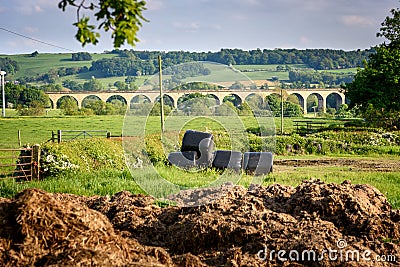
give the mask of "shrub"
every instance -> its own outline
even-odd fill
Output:
[[[125,167],[124,155],[121,143],[116,141],[102,138],[94,138],[90,139],[84,139],[61,143],[60,144],[48,143],[44,144],[42,148],[41,166],[44,176],[55,175],[65,171],[76,171],[77,169],[89,172],[93,170],[105,169],[110,168],[119,170],[123,170]]]
[[[344,124],[345,127],[365,127],[366,125],[365,121],[361,120],[352,120],[350,121],[349,121],[345,123]]]
[[[164,152],[164,149],[161,142],[161,138],[160,135],[153,134],[155,135],[150,135],[146,136],[145,143],[146,147],[146,151],[143,152],[148,155],[148,157],[150,161],[154,164],[159,163],[167,164],[168,162],[167,158]]]
[[[24,108],[20,105],[17,106],[17,111],[19,116],[41,116],[45,114],[45,108],[43,104],[38,101],[33,101],[28,108]]]
[[[71,171],[79,169],[79,166],[75,164],[71,163],[67,155],[62,154],[54,153],[54,151],[49,151],[45,149],[43,150],[42,151],[41,164],[42,172],[44,177],[58,174],[59,173],[66,171]]]

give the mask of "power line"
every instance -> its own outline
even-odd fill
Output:
[[[50,46],[61,49],[72,52],[76,52],[76,51],[66,48],[49,43],[33,38],[22,34],[16,33],[18,32],[11,31],[11,30],[0,27],[0,30],[2,30],[15,35],[37,42]]]

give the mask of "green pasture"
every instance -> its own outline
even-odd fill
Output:
[[[241,71],[251,71],[255,70],[270,71],[276,71],[277,67],[280,66],[287,66],[293,69],[300,69],[309,68],[304,64],[265,64],[263,65],[234,65],[233,67]]]
[[[285,72],[266,71],[257,71],[253,72],[245,72],[243,73],[247,76],[252,80],[269,80],[273,78],[274,77],[278,78],[280,81],[284,81],[289,80],[289,73],[285,71]]]
[[[277,67],[280,66],[287,66],[291,68],[292,69],[305,69],[309,68],[306,65],[302,64],[291,64],[283,65],[272,64],[268,65],[234,65],[233,67],[238,70],[240,71],[248,77],[253,80],[262,80],[271,79],[274,77],[278,78],[279,80],[284,81],[289,79],[289,75],[288,71],[277,71]]]
[[[59,78],[59,82],[61,83],[66,80],[70,80],[75,81],[79,83],[83,83],[89,80],[93,77],[95,77],[97,81],[101,82],[105,90],[106,89],[117,89],[114,85],[114,83],[118,81],[125,82],[126,77],[128,76],[110,77],[102,77],[102,75],[97,72],[91,71],[88,72],[79,74],[64,76]],[[150,77],[152,76],[140,76],[136,78],[135,84],[139,87],[143,85],[144,81]]]
[[[343,69],[327,70],[319,70],[319,72],[337,73],[339,74],[342,73],[356,73],[358,69],[359,68],[346,68],[348,69]]]
[[[153,182],[160,175],[165,179],[182,188],[203,186],[211,183],[222,174],[214,170],[205,170],[198,172],[188,172],[161,163],[155,164],[155,171],[151,168],[139,168],[130,173],[126,166],[123,170],[97,164],[95,169],[87,168],[72,172],[67,172],[51,176],[42,181],[20,182],[8,179],[0,179],[0,197],[11,197],[24,188],[37,187],[52,192],[60,192],[84,195],[111,195],[124,189],[136,193],[144,193],[142,188],[136,182],[148,182],[149,186],[158,187]],[[17,117],[15,111],[7,110],[8,118],[0,118],[0,148],[18,148],[18,129],[21,130],[22,144],[44,143],[51,138],[51,132],[58,130],[108,130],[114,135],[121,135],[124,124],[124,116],[102,116],[74,117],[60,116],[52,109],[48,116],[38,117]],[[329,183],[340,183],[346,180],[350,180],[354,183],[365,183],[373,185],[386,195],[391,204],[396,208],[400,208],[400,170],[395,170],[388,172],[376,171],[372,169],[367,171],[361,171],[344,166],[308,166],[293,168],[271,174],[261,178],[263,185],[267,185],[275,183],[296,186],[306,179],[317,178]],[[238,117],[242,124],[241,126],[234,118],[222,117],[217,121],[210,119],[206,119],[177,116],[167,118],[166,122],[167,129],[223,130],[227,128],[240,129],[254,125],[254,121],[248,117]],[[136,129],[144,129],[146,134],[153,135],[160,133],[160,117],[154,116],[149,117],[128,116],[126,122],[127,133],[143,137],[143,131],[135,133]],[[358,160],[377,158],[392,161],[398,161],[398,157],[389,154],[381,155],[377,154],[368,156],[352,155],[346,156]],[[78,146],[68,150],[68,141],[64,145],[71,158],[80,157],[83,153]],[[285,131],[290,132],[295,130],[294,121],[300,118],[284,118]],[[247,186],[252,182],[253,176],[244,175],[236,182],[241,185]],[[340,155],[321,156],[317,155],[298,155],[297,158],[336,158]],[[344,121],[320,118],[308,118],[332,124],[343,123]],[[274,122],[278,130],[280,126],[280,119],[275,117]],[[99,145],[99,152],[92,155],[102,158],[101,149],[102,145]],[[278,159],[293,158],[295,156],[277,156]],[[180,142],[176,139],[175,144]]]
[[[100,116],[78,117],[71,116],[71,117],[66,116],[52,117],[19,117],[1,118],[0,121],[0,142],[0,148],[14,148],[18,147],[18,130],[20,130],[22,144],[32,144],[46,142],[51,138],[52,131],[63,130],[109,130],[112,134],[121,135],[123,123],[123,116]]]
[[[6,55],[10,58],[18,62],[20,66],[20,69],[17,73],[14,78],[18,79],[19,77],[30,76],[35,76],[39,74],[44,74],[48,73],[52,69],[57,69],[63,67],[65,68],[70,67],[81,67],[85,66],[90,67],[91,65],[91,61],[71,61],[72,55],[71,53],[62,53],[56,54],[40,53],[35,57],[31,57],[30,54]],[[102,58],[106,58],[115,57],[115,54],[91,54],[94,61]]]
[[[50,139],[52,131],[63,130],[108,130],[113,135],[121,135],[124,123],[124,116],[120,115],[108,116],[61,116],[60,110],[49,110],[47,116],[37,117],[18,117],[15,110],[6,109],[7,118],[0,118],[0,148],[13,147],[18,146],[18,130],[20,130],[22,144],[28,144],[41,143]],[[160,123],[160,117],[156,116],[128,116],[125,122],[125,135],[142,135],[142,131],[138,133],[146,123],[146,133],[151,134],[159,133],[161,128]],[[179,116],[167,116],[165,121],[167,129],[181,129],[183,125],[186,130],[192,127],[201,130],[212,129],[215,125],[212,121],[202,122],[195,117]],[[229,117],[217,116],[215,118],[228,128],[237,128],[242,130],[246,128],[256,126],[252,117],[241,116]],[[287,134],[296,130],[296,120],[304,120],[304,118],[284,118],[284,130]],[[267,125],[273,127],[272,123],[276,124],[275,127],[279,132],[281,122],[280,118],[274,118],[264,117],[260,119],[262,125]],[[343,124],[344,121],[332,119],[320,118],[307,118],[307,120],[312,120],[318,122],[324,122],[326,126],[333,124]],[[192,122],[188,124],[185,122]]]

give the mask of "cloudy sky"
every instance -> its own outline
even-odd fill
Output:
[[[147,0],[147,9],[144,15],[150,22],[145,22],[138,35],[140,41],[134,49],[143,50],[152,50],[217,51],[223,48],[238,48],[246,50],[254,49],[295,48],[299,49],[314,48],[325,48],[351,50],[368,48],[385,41],[376,37],[381,22],[390,14],[390,9],[400,7],[399,0]],[[72,25],[76,19],[75,9],[71,8],[65,13],[58,9],[58,0],[0,0],[0,54],[11,54],[39,52],[60,52],[77,51],[100,52],[114,49],[109,35],[102,33],[101,41],[97,46],[89,45],[83,47],[74,39],[75,29]],[[21,35],[53,45],[48,45],[20,36]],[[129,49],[134,47],[124,46]]]

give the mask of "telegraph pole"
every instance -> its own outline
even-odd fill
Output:
[[[284,127],[283,125],[284,121],[283,123],[284,117],[284,109],[283,94],[283,90],[281,87],[281,135],[283,135],[283,131]]]
[[[2,93],[2,117],[5,117],[5,109],[6,105],[5,100],[5,90],[4,86],[5,80],[4,76],[6,75],[6,72],[0,70],[1,81]]]
[[[158,56],[159,70],[159,79],[160,97],[160,105],[161,123],[161,130],[163,133],[165,129],[164,122],[164,107],[163,96],[162,79],[162,60],[160,55]]]

